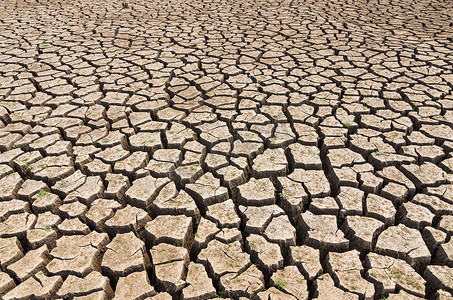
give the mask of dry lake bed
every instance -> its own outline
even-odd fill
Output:
[[[0,23],[0,299],[230,299],[453,299],[453,1],[442,0],[277,0],[273,1],[179,0],[66,0],[1,0]]]

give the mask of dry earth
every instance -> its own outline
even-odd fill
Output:
[[[183,0],[129,1],[72,0],[24,1],[1,0],[0,25],[0,298],[7,299],[205,299],[217,297],[267,299],[452,299],[453,276],[453,1],[439,0],[321,0],[267,1]]]

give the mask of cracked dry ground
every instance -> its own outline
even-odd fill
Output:
[[[452,1],[351,1],[302,0],[288,1],[160,1],[17,1],[3,0],[0,24],[0,298],[4,299],[207,299],[216,297],[266,299],[452,299],[453,287],[453,37]]]

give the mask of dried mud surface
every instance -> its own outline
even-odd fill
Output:
[[[452,299],[453,287],[453,24],[453,2],[437,0],[341,1],[312,0],[244,1],[205,0],[201,1],[104,1],[96,0],[44,1],[2,0],[0,18],[0,298],[4,299],[209,299],[219,297],[237,299]]]

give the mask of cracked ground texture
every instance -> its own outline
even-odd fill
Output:
[[[399,0],[187,1],[3,0],[0,20],[0,299],[208,299],[216,297],[266,299],[453,299],[453,45],[453,1]]]

